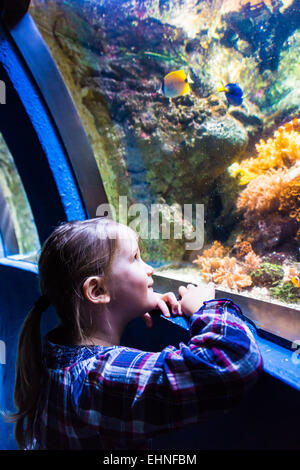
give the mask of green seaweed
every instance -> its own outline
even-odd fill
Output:
[[[143,54],[147,56],[149,56],[155,59],[161,60],[167,62],[171,62],[184,63],[185,65],[189,65],[189,63],[187,59],[180,53],[179,52],[177,56],[174,56],[170,54],[162,54],[149,51],[144,51]]]
[[[297,286],[296,288],[291,281],[289,281],[285,283],[282,283],[274,287],[270,288],[270,292],[272,296],[278,299],[284,301],[282,302],[299,303],[300,301],[300,290]]]
[[[140,60],[145,56],[158,61],[177,64],[181,66],[189,66],[189,63],[185,56],[180,52],[175,55],[170,53],[168,54],[158,53],[150,51],[145,51],[129,52],[125,47],[120,47],[120,50],[124,56],[119,58],[119,60],[128,60],[128,58],[137,58]]]
[[[284,275],[283,269],[279,266],[268,262],[264,262],[256,271],[251,272],[250,276],[254,285],[259,286],[276,286],[282,279]]]

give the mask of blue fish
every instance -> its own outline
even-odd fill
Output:
[[[222,86],[216,91],[221,92],[225,92],[225,95],[227,99],[229,105],[238,106],[242,104],[243,100],[243,92],[241,88],[238,84],[234,83],[230,83],[225,86],[222,83]]]

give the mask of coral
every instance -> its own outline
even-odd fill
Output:
[[[244,217],[248,219],[253,217],[257,220],[277,210],[281,212],[282,215],[286,215],[290,218],[300,221],[300,210],[299,206],[300,188],[300,178],[299,176],[291,180],[288,179],[284,170],[276,170],[265,175],[261,175],[249,183],[246,189],[241,192],[237,200],[236,205],[238,210],[245,210]]]
[[[252,251],[252,247],[250,242],[248,241],[240,241],[238,236],[238,238],[236,242],[233,246],[231,250],[231,254],[240,259],[244,258],[246,255]]]
[[[256,145],[258,156],[243,160],[240,164],[235,162],[228,169],[229,174],[233,177],[239,177],[239,185],[247,185],[251,180],[255,179],[260,175],[266,173],[269,169],[289,168],[300,160],[300,133],[294,131],[278,130],[274,132],[274,137],[270,138],[266,141],[262,140]]]
[[[253,271],[259,268],[262,260],[253,250],[252,245],[249,240],[244,242],[239,235],[236,242],[233,246],[231,253],[243,263],[243,267],[244,271],[248,274]]]
[[[243,221],[243,231],[251,241],[254,251],[258,254],[263,255],[267,252],[272,251],[280,247],[280,251],[284,251],[286,256],[288,251],[292,256],[295,249],[296,241],[293,241],[293,238],[296,234],[298,226],[297,222],[287,216],[282,216],[278,213],[274,213],[255,219],[254,214],[252,218]],[[285,243],[285,248],[281,245]]]
[[[201,273],[206,282],[210,282],[212,281],[217,284],[221,284],[225,287],[241,290],[252,285],[252,280],[243,267],[243,266],[238,263],[235,257],[226,256],[229,250],[221,245],[219,242],[215,241],[211,248],[204,251],[202,256],[199,256],[192,262],[199,265],[201,269]]]
[[[252,250],[245,256],[244,261],[244,268],[247,274],[248,274],[253,271],[258,269],[260,266],[262,261],[260,257],[253,252],[255,251]]]
[[[227,255],[229,251],[229,248],[224,247],[220,242],[216,241],[215,240],[213,244],[210,248],[203,251],[203,256],[207,258],[210,257],[223,257]]]
[[[244,216],[243,229],[248,236],[252,236],[256,251],[258,243],[263,248],[271,249],[290,237],[294,237],[296,242],[299,238],[299,234],[300,214],[299,199],[300,201],[300,177],[299,175],[291,179],[289,172],[285,169],[280,169],[276,170],[270,170],[265,174],[259,176],[254,180],[250,181],[246,188],[240,193],[236,202],[237,211],[244,211]]]
[[[284,271],[281,266],[266,262],[261,264],[261,266],[255,271],[250,274],[252,280],[254,285],[262,287],[272,286],[276,286],[283,279],[284,275]]]
[[[300,223],[300,209],[299,205],[300,197],[300,176],[297,176],[286,184],[282,188],[279,199],[279,211],[289,215],[289,217],[295,219]]]
[[[270,292],[274,297],[279,299],[283,301],[285,303],[287,302],[296,303],[300,302],[300,290],[297,286],[296,288],[291,281],[287,281],[289,282],[279,284],[278,286],[270,288]]]
[[[286,169],[279,169],[277,170],[269,170],[268,173],[260,175],[250,182],[244,190],[240,194],[236,203],[237,210],[245,210],[244,218],[248,218],[252,216],[257,218],[267,213],[273,212],[279,208],[279,199],[282,189],[282,187],[286,185]]]

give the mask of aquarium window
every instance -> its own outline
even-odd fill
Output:
[[[144,259],[154,267],[157,278],[196,283],[214,282],[220,297],[229,296],[241,303],[261,328],[294,341],[300,338],[300,145],[300,78],[300,33],[292,0],[258,2],[222,0],[119,1],[80,0],[32,0],[29,11],[51,52],[79,113],[92,147],[113,217],[137,230],[142,238]],[[100,205],[93,216],[103,215],[108,208]]]
[[[5,255],[4,246],[3,239],[1,233],[0,234],[0,258],[1,258]]]
[[[9,256],[15,255],[28,256],[33,256],[40,248],[39,238],[37,232],[34,220],[28,200],[20,177],[12,156],[1,133],[0,134],[0,213],[1,222],[0,227],[2,246],[2,255]]]

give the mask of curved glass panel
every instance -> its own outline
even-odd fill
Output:
[[[136,228],[144,242],[145,258],[163,275],[193,282],[212,282],[224,290],[300,309],[300,261],[299,252],[300,230],[300,121],[298,117],[300,102],[300,13],[294,0],[126,0],[50,0],[32,0],[30,11],[62,74],[77,107],[93,148],[112,210],[117,219]]]
[[[0,255],[21,255],[22,259],[36,260],[36,254],[40,247],[39,239],[34,220],[28,200],[21,180],[12,156],[1,133],[0,134],[0,186],[2,202],[0,205],[1,209],[1,223],[4,223],[1,227],[2,231],[7,233],[1,233],[1,238],[3,249],[0,248]],[[7,226],[11,223],[11,227]]]

